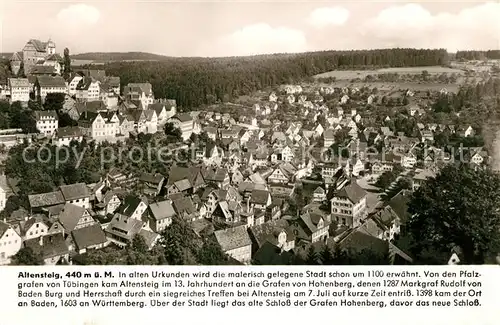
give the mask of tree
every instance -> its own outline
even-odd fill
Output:
[[[18,69],[17,77],[20,78],[25,78],[24,63],[25,62],[21,61],[19,71]]]
[[[34,251],[31,247],[23,247],[13,256],[12,260],[12,264],[15,265],[44,265],[44,262],[42,256]]]
[[[63,93],[48,93],[45,98],[44,104],[43,106],[45,110],[51,110],[58,111],[62,109],[65,101],[65,94]]]
[[[197,260],[199,264],[206,265],[222,265],[226,264],[228,260],[227,255],[223,251],[221,247],[218,243],[213,236],[212,236],[205,240],[201,248],[197,254]]]
[[[63,65],[64,63],[63,77],[66,79],[68,79],[71,72],[71,60],[69,50],[70,49],[66,48],[65,47],[64,52]]]
[[[415,242],[412,252],[416,257],[424,250],[435,251],[450,254],[451,248],[460,247],[464,255],[462,260],[463,264],[483,264],[488,257],[497,254],[500,250],[500,176],[490,170],[474,169],[465,163],[459,165],[449,165],[443,168],[439,174],[422,185],[414,194],[409,204],[409,212],[414,215],[409,221],[408,228]]]
[[[392,183],[396,178],[394,173],[391,171],[386,171],[379,176],[375,184],[375,185],[383,190],[387,189]]]
[[[154,265],[158,264],[158,257],[151,253],[147,244],[144,237],[140,235],[135,235],[132,240],[132,242],[126,249],[126,253],[127,255],[126,260],[128,265]]]
[[[70,114],[63,112],[59,111],[57,112],[58,116],[58,125],[59,127],[76,126],[78,125],[78,122],[72,119],[69,115]]]
[[[182,133],[180,129],[176,127],[175,126],[173,123],[169,122],[170,123],[166,123],[165,128],[165,133],[171,142],[181,142],[182,140]]]
[[[319,255],[319,258],[322,264],[325,265],[329,265],[333,264],[334,260],[334,257],[332,252],[328,246],[326,245],[325,244],[322,250]]]
[[[307,256],[306,259],[306,265],[317,265],[318,263],[318,255],[313,246],[311,245],[308,250]]]

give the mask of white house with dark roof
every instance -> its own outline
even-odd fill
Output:
[[[21,222],[19,226],[20,234],[24,241],[34,239],[48,234],[50,228],[44,215],[35,214],[23,222]]]
[[[19,233],[15,231],[15,229],[10,225],[4,222],[0,221],[0,265],[6,265],[11,263],[11,257],[15,255],[22,247],[22,239]]]
[[[148,106],[148,109],[153,110],[156,112],[159,127],[163,127],[167,122],[171,118],[177,114],[177,105],[175,99],[161,99],[156,102]]]
[[[77,87],[79,84],[82,79],[83,81],[84,75],[82,72],[74,72],[72,73],[71,73],[67,81],[68,81],[68,94],[71,96],[75,96],[77,92]]]
[[[116,211],[116,213],[124,215],[124,216],[139,220],[142,220],[142,217],[148,206],[148,205],[145,199],[142,199],[134,195],[130,195],[124,199],[120,207]]]
[[[149,208],[149,216],[148,214],[149,225],[152,231],[159,233],[166,229],[172,222],[172,218],[176,215],[176,213],[170,200],[164,200],[166,201],[155,202],[150,204],[148,208]]]
[[[331,200],[331,210],[332,218],[341,226],[357,227],[366,216],[367,211],[366,208],[366,202],[367,192],[362,188],[359,185],[355,179],[352,179],[334,194]]]
[[[83,77],[78,83],[76,87],[75,95],[78,100],[85,101],[95,101],[100,100],[100,81],[95,79],[91,77]]]
[[[190,138],[193,131],[194,125],[194,121],[191,115],[187,113],[180,113],[182,114],[177,114],[171,119],[175,126],[181,130],[183,140],[186,140]]]
[[[134,101],[140,101],[143,108],[147,108],[149,105],[154,103],[154,95],[152,89],[152,85],[149,83],[130,83],[124,87],[123,91],[123,95],[127,100]]]
[[[81,207],[85,209],[90,208],[90,192],[88,188],[85,183],[75,183],[77,184],[64,185],[60,186],[60,191],[66,203],[70,203]]]
[[[72,141],[75,141],[80,143],[83,139],[83,134],[80,128],[78,127],[73,127],[70,126],[66,127],[58,128],[55,133],[55,137],[54,142],[58,147],[65,146],[69,146]]]
[[[126,246],[131,243],[135,236],[139,235],[143,237],[149,249],[151,249],[156,243],[160,237],[160,236],[149,229],[148,222],[116,212],[113,218],[105,229],[106,237],[112,242],[122,247]]]
[[[39,132],[47,136],[52,136],[58,128],[58,117],[56,112],[52,110],[53,111],[35,111],[34,113],[36,122],[36,126]]]
[[[248,264],[251,262],[252,254],[252,242],[245,225],[241,225],[243,226],[239,226],[222,230],[215,231],[214,234],[217,241],[221,247],[224,253],[225,253],[236,260],[244,264]]]
[[[293,233],[298,241],[309,243],[314,243],[328,239],[329,235],[329,229],[330,221],[327,216],[317,211],[307,211],[301,214],[299,219],[294,222],[291,226]]]
[[[41,75],[38,76],[35,84],[36,90],[36,94],[44,101],[48,93],[58,93],[67,94],[67,86],[65,80],[60,76],[51,76]]]
[[[71,232],[71,236],[73,240],[74,244],[74,248],[77,253],[82,254],[90,250],[100,249],[107,246],[109,242],[106,236],[104,231],[98,223],[93,224],[85,227],[79,228]]]
[[[30,98],[30,93],[31,89],[28,78],[8,78],[8,84],[10,91],[10,102],[12,103],[17,101],[22,102],[28,102]]]

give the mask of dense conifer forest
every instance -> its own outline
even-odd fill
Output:
[[[458,51],[455,56],[457,60],[475,60],[496,59],[500,59],[500,50],[490,50],[486,51]]]
[[[381,50],[335,51],[312,52],[295,54],[280,54],[245,57],[203,58],[169,58],[159,61],[115,62],[106,63],[104,67],[109,75],[120,76],[122,85],[132,82],[151,82],[156,98],[169,98],[176,99],[179,106],[186,108],[191,108],[214,103],[218,101],[227,101],[236,96],[249,94],[257,90],[275,86],[299,81],[317,74],[337,69],[359,69],[393,67],[429,66],[444,65],[448,64],[448,53],[443,49],[385,49]]]

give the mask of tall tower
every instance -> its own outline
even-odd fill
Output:
[[[47,55],[51,55],[56,53],[56,46],[54,42],[49,38],[49,40],[47,42],[46,49]]]

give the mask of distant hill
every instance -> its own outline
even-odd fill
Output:
[[[10,59],[11,56],[12,58],[13,53],[0,53],[0,58],[5,58]]]
[[[89,52],[87,53],[74,54],[70,56],[72,60],[89,60],[101,62],[122,61],[160,61],[165,60],[171,57],[149,53],[141,52]]]

